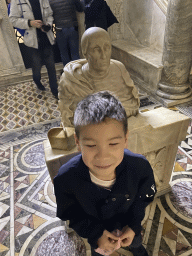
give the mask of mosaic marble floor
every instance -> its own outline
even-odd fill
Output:
[[[9,131],[7,130],[14,129],[24,127],[34,124],[39,123],[61,117],[58,108],[57,101],[52,94],[49,87],[48,79],[43,79],[42,82],[46,89],[46,91],[42,91],[37,88],[33,81],[30,81],[7,87],[4,91],[1,91],[0,100],[0,132]]]
[[[86,244],[74,232],[66,233],[67,229],[66,224],[56,218],[56,207],[53,187],[46,166],[44,156],[43,142],[47,137],[47,133],[49,129],[60,125],[59,114],[56,100],[51,96],[46,79],[43,82],[46,87],[46,91],[42,92],[37,90],[31,81],[10,87],[0,95],[0,101],[0,132],[0,250],[0,256],[72,256],[86,256]],[[192,121],[188,128],[188,135],[178,148],[177,159],[171,182],[172,190],[169,194],[164,195],[154,201],[146,211],[146,215],[143,221],[143,242],[150,256],[183,256],[192,255],[192,195],[191,191],[192,183]],[[141,91],[141,111],[146,111],[161,105]],[[112,255],[119,256],[132,255],[127,251],[122,249]],[[180,109],[174,108],[177,112]],[[87,255],[89,255],[89,250],[87,250]]]

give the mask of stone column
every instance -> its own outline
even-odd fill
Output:
[[[0,57],[0,81],[4,81],[5,79],[11,75],[19,74],[25,70],[25,67],[23,61],[18,44],[16,38],[13,27],[9,20],[7,12],[7,8],[5,0],[0,0]]]
[[[191,67],[192,53],[192,4],[191,0],[169,0],[167,13],[167,17],[165,30],[165,34],[163,56],[163,70],[161,80],[158,86],[157,95],[163,98],[171,100],[177,100],[184,99],[190,96],[192,93],[191,87],[189,83],[189,76]]]

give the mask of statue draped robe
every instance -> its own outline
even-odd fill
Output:
[[[94,77],[84,69],[87,59],[80,59],[69,63],[64,67],[64,71],[61,77],[59,85],[59,106],[61,113],[61,119],[63,126],[68,127],[73,127],[73,122],[74,112],[76,108],[78,102],[88,95],[96,92],[101,91],[107,90],[111,92],[120,100],[126,111],[128,117],[131,116],[135,116],[138,112],[140,102],[137,90],[132,81],[128,72],[125,67],[121,62],[114,60],[110,60],[110,66],[108,72],[104,76],[100,76]]]

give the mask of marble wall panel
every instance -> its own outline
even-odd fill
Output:
[[[139,41],[142,45],[148,46],[150,45],[150,41],[151,29],[152,19],[153,7],[152,0],[144,0],[146,1],[140,0],[128,0],[126,6],[127,4],[126,8],[125,13],[126,11],[125,17],[125,21],[129,26]]]
[[[138,45],[139,44],[144,46],[149,47],[155,48],[161,51],[163,50],[164,36],[166,16],[156,3],[152,0],[107,0],[107,2],[114,14],[117,18],[120,24],[115,24],[109,28],[109,31],[112,41],[124,39],[127,40],[128,44]]]
[[[150,45],[154,48],[159,49],[161,52],[163,49],[164,39],[165,27],[166,17],[165,15],[155,2],[153,2],[153,6],[152,23],[151,32]]]
[[[0,79],[2,75],[3,76],[11,74],[15,74],[15,73],[24,71],[25,69],[22,57],[19,48],[15,35],[12,24],[10,23],[7,11],[7,8],[5,0],[0,0],[0,55],[4,57],[0,57]]]

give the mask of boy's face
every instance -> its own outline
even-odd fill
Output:
[[[124,132],[122,123],[114,119],[106,118],[105,121],[98,124],[91,124],[80,128],[79,139],[75,136],[76,143],[78,147],[78,149],[82,154],[82,158],[85,164],[93,174],[98,178],[102,180],[111,180],[116,177],[115,172],[116,167],[122,162],[124,155],[124,150],[127,146],[127,137]]]

